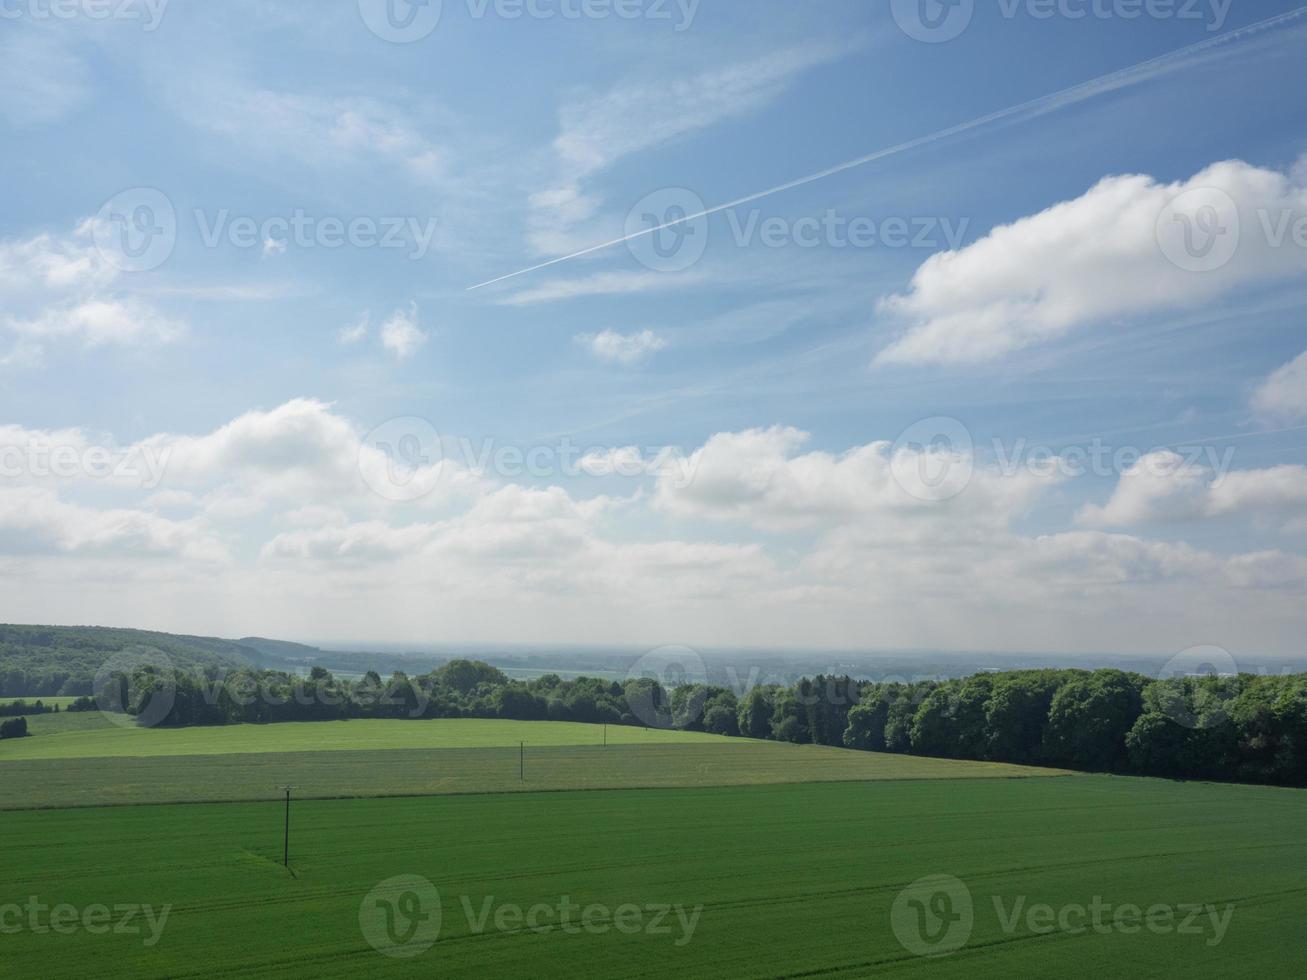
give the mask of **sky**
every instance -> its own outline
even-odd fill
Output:
[[[286,0],[0,0],[0,621],[123,626],[334,643],[489,643],[1171,653],[1216,645],[1237,658],[1302,653],[1307,601],[1307,10],[1275,0],[857,0],[799,4],[754,0]]]

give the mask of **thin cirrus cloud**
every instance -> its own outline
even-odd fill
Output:
[[[898,337],[875,357],[878,365],[966,364],[984,362],[1062,337],[1072,331],[1122,315],[1139,315],[1191,308],[1253,284],[1307,274],[1307,256],[1286,237],[1280,215],[1301,215],[1307,208],[1307,190],[1301,165],[1287,174],[1236,160],[1216,163],[1185,181],[1167,184],[1146,175],[1108,176],[1081,197],[993,230],[987,237],[962,249],[933,255],[918,269],[907,292],[885,298],[878,307],[887,318],[907,324]],[[1167,248],[1186,222],[1202,227],[1215,212],[1222,246],[1238,243],[1224,261],[1196,270]],[[1207,211],[1214,201],[1231,203],[1227,210]]]
[[[687,77],[632,80],[616,84],[603,92],[576,99],[560,107],[560,130],[552,145],[559,177],[554,185],[534,193],[529,200],[532,211],[530,243],[539,255],[566,252],[578,247],[578,225],[594,217],[602,207],[601,197],[585,188],[587,179],[611,168],[620,160],[709,128],[721,122],[754,113],[784,94],[805,72],[846,56],[851,46],[809,42],[762,56],[702,71]]]

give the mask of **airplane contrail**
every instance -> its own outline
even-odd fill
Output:
[[[912,150],[972,131],[995,123],[1025,117],[1032,118],[1146,79],[1154,71],[1198,53],[1233,43],[1301,18],[1307,11],[1305,7],[1273,17],[1072,86],[833,166],[823,170],[675,220],[607,241],[467,287],[465,291],[473,291],[531,273],[747,204]]]

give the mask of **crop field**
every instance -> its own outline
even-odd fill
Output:
[[[716,786],[843,781],[1036,777],[1062,774],[1058,771],[993,764],[847,751],[825,747],[734,739],[650,741],[646,744],[548,745],[553,726],[545,722],[525,752],[516,747],[455,747],[359,751],[244,753],[225,755],[6,759],[0,754],[0,809],[189,802],[264,800],[276,795],[280,786],[292,785],[298,798],[326,798],[636,788]]]
[[[739,745],[742,740],[700,733],[620,726],[604,726],[563,722],[538,722],[476,719],[396,720],[358,720],[170,729],[122,727],[109,722],[98,712],[68,715],[73,723],[61,725],[64,716],[36,716],[28,725],[36,737],[0,743],[0,760],[217,755],[250,753],[503,747],[532,746],[602,746],[606,738],[609,745],[690,744]],[[35,724],[48,718],[51,723],[46,729]]]
[[[301,802],[291,812],[290,872],[282,867],[283,808],[277,802],[0,813],[0,913],[21,927],[0,935],[0,956],[6,977],[409,976],[488,977],[515,976],[526,962],[541,977],[1034,976],[1294,976],[1307,970],[1301,923],[1307,918],[1307,794],[1286,790],[1087,776],[1057,779],[902,781],[696,789]],[[55,906],[108,910],[107,918],[40,930]],[[909,887],[932,876],[950,876],[947,901]],[[945,932],[944,947],[950,956],[918,955]]]

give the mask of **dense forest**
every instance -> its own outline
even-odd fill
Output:
[[[789,686],[759,686],[739,697],[727,687],[686,684],[669,690],[647,677],[621,682],[552,676],[516,682],[486,663],[457,660],[421,677],[367,675],[359,681],[340,680],[318,667],[307,678],[272,671],[244,670],[161,677],[146,668],[134,678],[120,678],[120,695],[128,712],[139,713],[158,697],[167,710],[152,719],[166,726],[213,725],[374,717],[419,718],[472,717],[568,721],[679,728],[727,735],[941,757],[1046,765],[1091,771],[1307,785],[1307,675],[1194,677],[1159,680],[1117,670],[1036,670],[980,674],[964,679],[911,683],[862,683],[846,676],[817,676]]]
[[[230,641],[126,629],[0,625],[0,695],[11,698],[92,695],[96,673],[116,656],[130,656],[138,651],[147,650],[165,655],[179,670],[232,669],[259,664],[260,657],[257,651]]]

